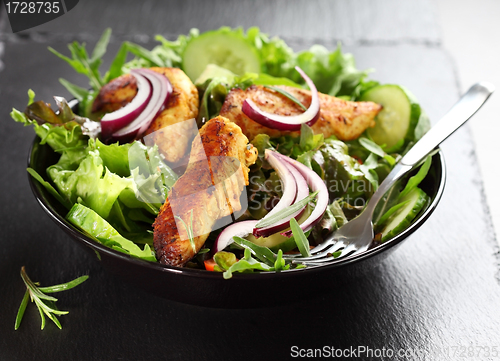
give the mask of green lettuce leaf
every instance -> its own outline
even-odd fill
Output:
[[[111,248],[130,255],[134,257],[149,261],[155,262],[156,259],[149,245],[146,243],[143,250],[133,242],[120,235],[108,222],[91,209],[77,202],[71,209],[66,217],[69,221],[79,228],[104,245]]]
[[[79,199],[87,206],[92,209],[104,218],[108,217],[114,203],[124,188],[134,188],[133,178],[125,178],[111,172],[103,166],[103,162],[98,150],[91,150],[81,162],[76,170],[68,170],[65,164],[57,163],[47,169],[47,173],[61,195],[72,203],[76,203]]]

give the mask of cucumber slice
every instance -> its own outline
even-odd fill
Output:
[[[205,69],[208,64],[214,64],[229,70],[237,75],[241,75],[247,72],[261,73],[261,65],[259,56],[254,47],[243,38],[240,34],[231,32],[229,29],[225,32],[224,29],[206,32],[197,37],[191,39],[187,44],[183,54],[182,68],[192,81],[195,81]]]
[[[250,234],[245,238],[249,241],[258,245],[267,247],[276,253],[280,248],[284,252],[290,251],[296,248],[296,243],[293,236],[289,238],[289,237],[284,236],[279,233],[275,233],[268,237],[263,237],[257,238]]]
[[[271,235],[272,236],[256,238],[251,234],[245,237],[247,240],[258,245],[267,247],[276,253],[280,248],[283,252],[287,252],[297,248],[297,246],[294,237],[287,237],[280,234],[280,233],[285,232],[291,228],[288,228],[282,231]],[[308,218],[312,211],[308,206],[306,210],[298,220],[298,223],[301,224]]]
[[[197,86],[202,86],[208,79],[219,78],[227,79],[227,83],[232,83],[235,77],[234,73],[227,69],[214,64],[208,64],[201,74],[197,78],[194,83]]]
[[[383,108],[375,119],[376,123],[375,127],[366,129],[369,135],[378,145],[384,145],[388,148],[392,148],[398,143],[403,144],[402,140],[412,140],[414,137],[414,132],[421,113],[421,109],[414,96],[406,88],[396,85],[388,84],[374,87],[363,94],[360,100],[365,101],[371,101],[382,105]]]
[[[402,207],[388,219],[386,224],[381,232],[382,236],[381,241],[384,242],[390,239],[398,234],[409,226],[413,220],[429,201],[429,196],[424,191],[419,188],[415,188],[400,200],[402,202],[409,201],[406,205]]]

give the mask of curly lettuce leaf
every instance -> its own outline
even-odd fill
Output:
[[[72,203],[76,203],[79,200],[99,214],[102,218],[107,218],[114,203],[124,188],[133,188],[134,184],[132,178],[124,178],[111,172],[103,166],[103,160],[100,158],[98,150],[93,151],[91,150],[81,162],[76,170],[70,170],[66,169],[65,164],[57,163],[47,169],[47,174],[53,182],[61,195]]]

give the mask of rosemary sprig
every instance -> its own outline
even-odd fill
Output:
[[[72,281],[62,284],[46,287],[39,287],[39,283],[31,280],[27,274],[24,265],[21,269],[21,277],[27,288],[17,314],[15,324],[15,331],[19,328],[27,306],[29,299],[37,305],[41,319],[41,329],[43,330],[45,326],[45,315],[50,319],[61,329],[62,327],[56,315],[61,315],[68,314],[68,311],[59,311],[55,305],[57,298],[44,294],[47,293],[52,293],[67,290],[75,287],[88,279],[87,275],[78,278]]]
[[[197,254],[196,247],[194,240],[193,223],[193,209],[191,209],[190,221],[190,225],[188,228],[188,226],[183,219],[179,216],[176,216],[174,217],[181,221],[185,228],[190,242],[192,248],[194,253]]]

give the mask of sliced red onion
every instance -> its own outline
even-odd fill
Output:
[[[276,153],[276,157],[287,162],[296,168],[302,175],[313,192],[318,191],[316,206],[309,217],[299,226],[305,232],[309,231],[313,227],[320,221],[329,203],[329,196],[327,187],[321,178],[317,173],[301,163],[289,157]],[[292,235],[291,229],[281,234],[288,237]]]
[[[251,99],[245,99],[242,105],[242,109],[243,113],[253,120],[264,126],[275,129],[293,131],[300,130],[302,124],[304,123],[311,126],[318,120],[320,114],[319,97],[317,89],[311,79],[297,66],[295,68],[305,80],[311,91],[311,103],[308,109],[303,113],[293,116],[283,116],[261,111]]]
[[[225,228],[219,235],[214,244],[214,253],[221,251],[226,248],[229,244],[233,243],[233,237],[236,236],[243,238],[252,233],[253,230],[258,221],[256,220],[248,220],[234,223]]]
[[[152,93],[151,98],[146,107],[140,115],[128,125],[113,134],[113,138],[120,140],[131,140],[138,137],[147,130],[149,126],[159,113],[167,102],[169,97],[173,90],[170,82],[166,76],[149,69],[140,68],[131,70],[132,75],[138,74],[143,76],[150,81],[152,88]]]
[[[101,134],[104,139],[108,139],[116,132],[129,124],[141,114],[146,107],[151,98],[152,92],[150,82],[143,76],[137,73],[132,73],[136,80],[138,89],[137,93],[130,103],[115,111],[104,115],[101,121]]]
[[[293,218],[298,218],[302,215],[306,208],[306,205],[302,209],[289,216],[282,219],[275,224],[271,226],[261,228],[253,229],[253,235],[257,234],[262,237],[267,237],[273,234],[290,227],[290,220]],[[294,203],[299,201],[305,198],[309,195],[309,188],[304,178],[300,172],[293,166],[287,162],[282,162],[288,169],[292,174],[295,180],[297,188],[297,192],[296,197]],[[266,158],[268,158],[270,153],[276,153],[266,149]]]
[[[277,158],[274,152],[268,152],[266,149],[266,158],[269,163],[278,174],[283,186],[283,190],[282,195],[278,203],[266,216],[261,219],[263,220],[275,214],[288,207],[295,201],[297,194],[297,184],[295,179],[293,175],[283,161]],[[255,237],[260,237],[260,229],[255,228],[253,233]]]

